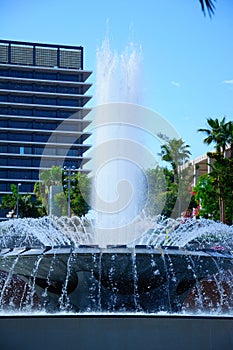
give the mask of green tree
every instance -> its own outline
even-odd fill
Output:
[[[207,121],[209,128],[205,129],[199,129],[198,132],[203,132],[208,136],[204,139],[204,143],[209,144],[214,143],[216,152],[212,153],[211,152],[207,153],[207,154],[212,161],[211,163],[212,171],[210,175],[214,176],[215,180],[214,185],[218,187],[219,205],[219,209],[220,221],[224,222],[228,221],[226,215],[226,211],[229,211],[229,208],[226,209],[226,206],[229,200],[228,198],[230,193],[232,202],[232,181],[230,175],[233,170],[232,168],[233,146],[233,122],[226,122],[226,118],[224,117],[220,121],[216,118],[217,119],[208,118]],[[226,148],[230,145],[231,153],[231,159],[228,159],[225,157],[226,153]],[[231,188],[230,191],[226,192],[226,187]],[[226,177],[226,173],[230,174]]]
[[[214,178],[209,176],[208,174],[204,174],[199,177],[197,184],[193,189],[194,195],[196,200],[200,205],[199,215],[202,217],[209,218],[209,217],[213,219],[214,220],[219,220],[219,213],[218,194],[214,185]]]
[[[45,170],[40,173],[40,182],[35,185],[34,190],[38,199],[42,202],[44,207],[45,207],[47,214],[49,211],[49,207],[48,202],[49,194],[51,186],[57,186],[62,185],[62,168],[59,166],[53,166],[49,169]]]
[[[183,164],[189,160],[191,154],[189,150],[189,145],[185,144],[183,140],[174,138],[170,140],[165,144],[161,146],[161,151],[159,155],[163,161],[170,163],[174,173],[174,182],[178,183],[178,170],[179,166]]]
[[[165,167],[163,170],[165,178],[166,184],[166,199],[163,210],[162,211],[162,215],[166,217],[171,217],[177,200],[178,192],[178,184],[174,182],[174,174],[173,170],[169,170],[169,169]],[[179,216],[178,213],[177,216]]]
[[[145,210],[146,214],[150,216],[155,216],[161,214],[165,205],[167,192],[167,185],[165,176],[164,171],[164,169],[158,166],[155,167],[155,168],[147,170],[146,176],[147,178],[147,200]]]
[[[2,197],[2,201],[0,205],[1,209],[14,210],[15,215],[17,211],[17,200],[18,202],[18,209],[19,217],[28,217],[37,218],[42,216],[45,215],[45,211],[44,211],[42,203],[38,200],[34,198],[31,194],[19,194],[18,191],[18,187],[12,183],[11,188],[12,194],[8,194]]]
[[[207,120],[208,128],[204,128],[198,129],[198,132],[203,132],[208,136],[202,141],[208,145],[209,145],[213,143],[215,144],[216,153],[224,155],[228,143],[232,142],[232,122],[226,122],[226,120],[225,115],[220,121],[216,118],[217,119],[208,118]]]
[[[147,204],[145,210],[148,215],[154,216],[160,214],[166,217],[171,217],[176,218],[180,216],[181,212],[189,208],[191,196],[192,189],[190,185],[191,181],[191,177],[189,173],[189,169],[187,168],[184,170],[179,172],[178,177],[178,182],[174,182],[174,171],[167,168],[156,167],[147,171],[148,189],[148,197]]]
[[[77,172],[72,179],[73,180],[72,185],[70,189],[70,205],[72,210],[75,215],[80,216],[84,216],[88,212],[89,208],[90,197],[91,187],[91,182],[87,175]],[[62,208],[62,215],[67,215],[67,207],[68,191],[67,187],[63,192],[56,195],[55,198],[56,203]],[[64,175],[63,177],[63,186],[64,184]]]
[[[218,196],[219,210],[219,215],[220,221],[228,224],[232,224],[233,216],[233,158],[226,158],[222,155],[212,153],[211,156],[213,161],[211,165],[212,169],[211,173],[209,175],[213,182],[213,187],[216,192]]]
[[[230,148],[230,158],[233,158],[233,122],[231,121],[229,122],[228,122],[226,127],[227,131],[226,129],[227,135],[227,143],[229,144]]]
[[[62,168],[58,166],[53,166],[52,168],[41,172],[40,177],[40,184],[36,184],[34,190],[39,200],[42,201],[48,212],[48,198],[51,186],[63,186],[64,190],[59,193],[55,195],[55,203],[60,209],[62,215],[66,216],[68,207],[68,189],[64,186],[66,177]],[[90,192],[91,184],[90,179],[86,176],[88,175],[77,172],[72,178],[72,184],[70,187],[70,205],[72,210],[75,215],[80,216],[84,215],[88,212],[89,208]]]

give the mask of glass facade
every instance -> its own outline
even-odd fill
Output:
[[[82,143],[91,135],[84,130],[89,123],[88,118],[83,119],[90,111],[85,106],[90,99],[86,94],[91,85],[87,80],[92,73],[83,69],[83,48],[79,47],[20,42],[0,40],[0,200],[3,195],[10,193],[10,185],[20,183],[20,193],[33,193],[34,184],[38,181],[40,168],[49,168],[53,165],[67,166],[75,166],[82,171],[82,164],[89,160],[85,158],[85,152],[89,147]],[[4,212],[0,212],[0,220],[6,219]]]

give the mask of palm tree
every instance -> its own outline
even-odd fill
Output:
[[[44,184],[48,188],[53,185],[61,185],[62,183],[62,168],[58,166],[52,166],[51,169],[45,170],[40,173],[40,179]]]
[[[37,196],[42,202],[47,211],[49,210],[49,206],[48,202],[50,190],[51,190],[51,186],[61,186],[62,184],[62,168],[59,166],[52,166],[50,169],[42,171],[40,174],[40,185],[34,188],[34,190],[37,195]]]
[[[214,14],[215,8],[214,4],[215,0],[199,0],[199,1],[201,5],[202,10],[205,15],[206,12],[206,8],[210,17]]]
[[[185,142],[181,139],[175,139],[175,138],[170,140],[165,144],[161,146],[161,153],[159,153],[159,155],[163,161],[170,163],[174,172],[174,182],[178,182],[178,167],[183,164],[189,159],[191,154],[189,150],[188,149],[190,146],[184,143]]]
[[[221,121],[220,121],[216,118],[217,119],[208,118],[207,121],[209,128],[207,129],[198,129],[198,132],[202,132],[206,133],[207,137],[205,138],[203,142],[210,146],[211,143],[215,143],[216,153],[220,155],[224,155],[227,145],[229,142],[230,138],[231,126],[231,122],[226,123],[226,120],[225,115]]]
[[[225,153],[227,146],[230,145],[231,149],[231,157],[233,157],[233,122],[226,122],[225,115],[220,122],[217,118],[215,119],[210,118],[206,120],[210,128],[206,129],[199,129],[198,132],[203,132],[208,136],[204,139],[204,143],[208,144],[215,143],[216,154],[208,153],[207,152],[208,156],[214,160],[214,163],[210,166],[212,166],[212,172],[216,174],[218,184],[219,194],[219,201],[220,221],[225,222],[226,220],[225,205],[224,184],[222,166],[223,162],[224,164]]]
[[[227,141],[230,147],[230,157],[232,160],[233,156],[233,122],[231,121],[229,121],[226,126],[227,137]]]

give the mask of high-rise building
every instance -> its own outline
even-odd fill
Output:
[[[0,40],[0,202],[3,195],[11,193],[10,184],[20,184],[20,193],[33,193],[34,184],[39,180],[39,170],[48,169],[53,165],[74,166],[83,172],[83,164],[89,160],[85,156],[85,152],[89,147],[86,140],[90,134],[84,130],[89,123],[86,117],[90,110],[84,107],[91,97],[86,94],[91,85],[87,80],[92,72],[83,69],[83,47],[34,43]],[[6,213],[0,212],[0,219],[4,219]]]

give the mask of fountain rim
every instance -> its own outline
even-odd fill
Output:
[[[180,319],[195,320],[201,319],[206,320],[204,319],[221,320],[233,320],[233,315],[223,314],[219,315],[213,314],[179,314],[173,313],[169,314],[169,313],[165,314],[155,313],[139,313],[141,312],[133,313],[118,313],[114,312],[114,313],[108,312],[104,313],[88,313],[82,312],[84,313],[75,313],[70,314],[66,313],[46,314],[29,314],[25,313],[19,314],[15,313],[15,314],[6,313],[5,315],[0,315],[0,319],[19,319],[23,318],[32,319],[39,319],[37,318],[46,319],[50,318],[53,319],[60,319],[64,318],[71,319],[98,319],[102,318],[107,319],[122,319],[120,318],[129,319],[136,319],[140,318],[147,319],[172,319],[176,320]]]
[[[39,246],[32,246],[30,247],[26,246],[11,248],[6,248],[0,249],[0,256],[4,258],[10,257],[23,256],[31,256],[36,254],[45,256],[52,255],[63,255],[72,254],[76,255],[89,254],[98,254],[103,255],[108,254],[125,254],[148,255],[152,254],[161,255],[177,255],[177,254],[185,256],[189,255],[196,256],[223,258],[227,258],[232,259],[233,255],[230,250],[217,250],[213,248],[209,248],[197,249],[193,250],[185,247],[173,246],[168,246],[138,245],[132,247],[125,245],[110,245],[106,247],[100,247],[96,245],[80,245],[76,247],[69,245],[65,245],[63,246],[47,246],[43,247]]]

